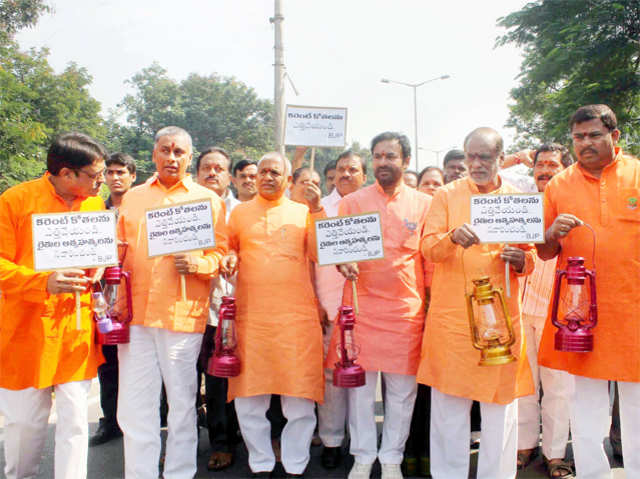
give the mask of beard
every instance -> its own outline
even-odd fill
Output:
[[[402,179],[403,171],[400,167],[392,166],[382,166],[377,168],[374,172],[374,176],[381,186],[391,186],[398,183]]]

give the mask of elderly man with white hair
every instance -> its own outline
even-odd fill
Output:
[[[266,417],[272,393],[281,395],[283,413],[288,421],[282,432],[282,463],[289,477],[301,477],[309,461],[309,449],[315,424],[314,402],[323,400],[322,332],[307,261],[315,257],[315,243],[313,235],[313,217],[324,217],[324,211],[320,205],[321,190],[311,182],[306,185],[304,193],[307,204],[294,202],[284,195],[291,178],[291,166],[286,158],[276,152],[266,154],[258,164],[257,186],[258,194],[254,199],[236,206],[229,219],[229,255],[222,260],[222,271],[230,274],[238,271],[236,294],[238,353],[242,366],[240,375],[229,380],[229,400],[234,399],[241,431],[249,452],[249,465],[255,477],[269,477],[276,463],[270,437],[270,424]]]
[[[152,158],[157,170],[156,174],[143,184],[129,190],[123,199],[119,212],[118,237],[128,245],[123,267],[132,274],[133,312],[129,343],[118,345],[119,368],[118,422],[124,434],[125,478],[130,479],[157,478],[161,446],[159,409],[161,388],[164,381],[169,406],[168,431],[163,477],[174,479],[192,479],[196,473],[197,435],[195,401],[197,391],[196,364],[207,320],[210,280],[218,274],[220,261],[227,250],[224,203],[216,193],[194,182],[186,172],[192,160],[192,144],[190,135],[179,127],[165,127],[156,134]],[[147,233],[144,220],[146,209],[197,200],[211,200],[216,248],[167,256],[148,257]],[[186,299],[181,293],[181,274],[185,279]]]

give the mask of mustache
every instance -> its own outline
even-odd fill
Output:
[[[599,153],[594,149],[591,147],[586,147],[580,151],[580,154],[583,154],[587,152],[591,152],[595,154]]]
[[[537,180],[549,180],[553,177],[551,176],[552,175],[542,174],[536,177]]]

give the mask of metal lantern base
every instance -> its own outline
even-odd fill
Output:
[[[241,365],[240,361],[236,356],[228,355],[223,355],[217,356],[214,354],[209,361],[207,369],[207,374],[218,377],[224,378],[235,377],[239,375],[241,371]]]
[[[105,334],[101,333],[96,328],[97,344],[104,345],[113,345],[124,344],[129,343],[130,339],[130,332],[129,323],[121,323],[112,319],[113,330]]]
[[[350,388],[359,387],[365,385],[365,371],[360,365],[354,364],[347,366],[343,366],[337,363],[333,372],[333,385],[337,387]]]
[[[559,329],[558,330],[555,335],[555,349],[559,351],[568,352],[591,352],[593,349],[594,338],[590,328],[577,327],[579,328],[572,330],[565,326]]]
[[[510,350],[510,346],[491,346],[493,347],[488,347],[481,350],[481,358],[478,364],[481,366],[493,366],[507,364],[517,360],[512,354]]]

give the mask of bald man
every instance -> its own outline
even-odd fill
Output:
[[[532,245],[481,244],[470,223],[470,197],[477,194],[509,194],[518,191],[498,176],[499,162],[503,156],[503,140],[494,129],[478,127],[465,138],[465,163],[470,176],[455,180],[436,191],[426,221],[426,231],[420,248],[426,260],[435,263],[430,304],[423,338],[421,358],[417,378],[417,382],[431,386],[431,422],[430,426],[431,474],[434,479],[467,479],[469,471],[470,410],[473,400],[479,401],[482,419],[481,446],[478,463],[477,479],[513,479],[516,473],[517,427],[517,407],[515,398],[533,393],[532,379],[523,345],[520,315],[518,276],[531,274],[536,256]],[[474,290],[472,281],[487,274],[495,287],[505,283],[505,263],[509,264],[511,297],[506,299],[512,319],[516,342],[510,350],[517,360],[503,365],[479,366],[480,352],[473,347],[463,292]]]
[[[269,477],[276,463],[270,436],[270,423],[265,416],[272,394],[280,394],[283,413],[287,420],[281,439],[281,460],[289,477],[301,477],[310,459],[309,449],[315,424],[314,401],[323,401],[322,332],[309,271],[308,259],[315,260],[315,244],[312,218],[325,216],[320,203],[321,191],[312,181],[305,185],[304,196],[307,204],[294,202],[284,195],[291,178],[291,166],[283,156],[274,152],[264,156],[258,164],[257,188],[259,193],[254,199],[236,206],[229,218],[230,253],[222,261],[223,271],[229,274],[238,273],[236,290],[238,353],[243,368],[240,375],[229,380],[229,400],[234,399],[241,431],[249,452],[249,465],[255,477]]]

